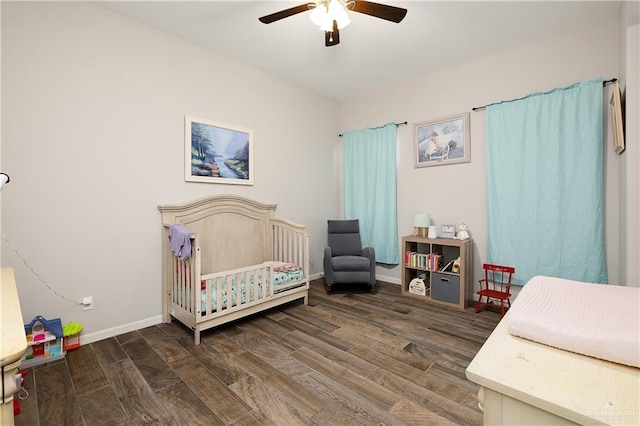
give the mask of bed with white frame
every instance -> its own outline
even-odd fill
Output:
[[[173,317],[192,329],[196,346],[200,341],[200,332],[300,298],[308,304],[309,276],[309,251],[308,234],[306,226],[273,217],[277,205],[269,205],[235,195],[218,195],[183,204],[158,206],[162,216],[163,322],[170,322]],[[174,254],[169,247],[169,232],[171,225],[182,225],[192,232],[190,256],[184,260]],[[296,271],[290,280],[283,279],[283,268]]]

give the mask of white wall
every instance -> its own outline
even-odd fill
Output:
[[[161,223],[157,205],[177,203],[215,194],[234,193],[279,206],[275,215],[309,225],[313,273],[322,272],[322,251],[326,241],[326,219],[337,213],[336,186],[331,167],[337,136],[337,105],[331,100],[177,38],[86,2],[2,2],[2,168],[13,180],[2,192],[2,229],[20,253],[55,291],[75,301],[93,295],[95,308],[88,312],[55,296],[30,272],[3,241],[2,266],[14,266],[25,322],[37,314],[83,323],[85,334],[97,338],[160,320],[161,307]],[[187,114],[253,129],[255,148],[255,184],[251,186],[184,183],[184,118]]]
[[[0,191],[0,232],[2,229],[2,225],[1,227],[2,219],[2,196]],[[2,151],[1,134],[0,136],[0,171],[3,171],[2,167]],[[2,49],[1,47],[2,43],[2,31],[0,31],[0,69],[2,62],[2,57],[1,53]],[[2,97],[2,82],[0,77],[0,100]],[[0,4],[0,24],[2,20],[2,8]],[[0,261],[2,258],[2,244],[0,244]],[[2,112],[2,104],[0,101],[0,117]],[[1,118],[0,120],[0,134],[1,132]],[[0,265],[2,265],[1,261]]]
[[[413,124],[419,122],[469,111],[474,107],[568,85],[578,81],[601,77],[608,79],[618,76],[618,22],[603,22],[601,26],[587,28],[583,31],[556,36],[516,49],[507,51],[438,73],[425,76],[387,88],[342,105],[340,130],[345,131],[382,124],[391,120],[408,121],[409,125],[398,128],[398,214],[400,235],[410,234],[412,230],[412,217],[415,212],[429,212],[435,224],[467,222],[474,242],[474,284],[479,279],[482,264],[486,259],[487,234],[485,152],[485,112],[471,112],[471,163],[423,168],[413,168]],[[618,282],[618,157],[613,154],[609,139],[606,140],[606,237],[607,259],[610,282]],[[387,281],[400,282],[400,266],[393,268],[378,268],[378,275],[387,277]]]
[[[620,87],[622,91],[626,110],[625,131],[626,150],[620,155],[620,234],[620,283],[632,286],[640,286],[640,149],[638,145],[640,138],[640,126],[637,119],[640,115],[640,2],[622,2],[619,16],[621,53],[620,58]]]

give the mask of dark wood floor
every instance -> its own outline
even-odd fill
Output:
[[[68,353],[64,360],[29,369],[25,384],[30,396],[21,402],[21,414],[16,417],[16,425],[128,425],[151,424],[189,425],[323,425],[482,424],[482,416],[477,407],[478,386],[465,379],[464,370],[498,322],[501,316],[493,312],[474,314],[471,308],[460,311],[400,296],[399,286],[379,282],[374,294],[358,289],[342,290],[338,287],[328,295],[321,279],[312,282],[308,307],[298,301],[202,334],[202,345],[194,346],[192,332],[176,322],[154,326],[83,346]]]

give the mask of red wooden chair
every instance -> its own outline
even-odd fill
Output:
[[[504,302],[507,301],[508,307],[510,307],[510,289],[512,277],[516,269],[512,267],[490,264],[483,264],[484,275],[484,279],[479,280],[480,290],[476,293],[480,296],[475,308],[475,313],[479,312],[488,306],[494,305],[493,300],[500,300],[501,313],[504,317]],[[485,303],[482,302],[483,297],[487,298]]]

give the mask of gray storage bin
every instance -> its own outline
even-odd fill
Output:
[[[459,276],[436,273],[432,273],[432,282],[431,297],[436,300],[443,301],[450,303],[459,303],[460,293]]]

